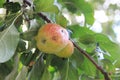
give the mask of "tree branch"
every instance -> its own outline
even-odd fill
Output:
[[[91,61],[95,66],[99,71],[100,69],[100,71],[104,76],[105,80],[111,80],[108,74],[102,67],[98,65],[90,55],[89,56],[87,52],[86,52],[81,48],[71,39],[70,39],[72,42],[75,48],[76,47],[79,51],[81,53]],[[37,13],[37,15],[38,15],[44,20],[48,23],[52,23],[52,21],[51,20],[46,17],[48,16],[45,16],[45,15],[41,13]],[[28,1],[24,0],[28,5],[30,5]]]
[[[31,6],[31,3],[29,1],[25,0],[23,0],[23,3],[25,3],[30,6]]]
[[[101,72],[104,76],[105,80],[111,80],[108,75],[106,71],[104,71],[104,69],[96,63],[90,55],[87,55],[89,54],[82,49],[71,39],[71,40],[73,44],[79,51],[81,53],[86,57],[94,64],[97,69],[101,71]]]
[[[100,69],[100,71],[104,76],[105,80],[111,80],[109,77],[108,73],[105,71],[104,70],[102,67],[98,65],[90,55],[87,55],[89,54],[82,49],[71,39],[70,39],[74,45],[74,47],[76,47],[79,51],[81,53],[91,61],[95,66],[99,71]],[[47,22],[50,23],[53,22],[46,17],[46,16],[41,13],[39,13],[39,16]]]
[[[39,16],[48,23],[52,23],[52,21],[51,20],[47,18],[47,16],[43,14],[41,12],[36,14]],[[25,0],[23,0],[23,4],[24,3],[30,6],[31,6],[31,3],[29,1]],[[33,7],[33,9],[34,9],[34,8]]]
[[[46,17],[48,16],[45,16],[45,15],[41,13],[37,13],[40,17],[48,23],[52,23],[53,22]]]

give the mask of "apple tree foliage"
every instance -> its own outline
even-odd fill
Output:
[[[54,55],[49,55],[42,52],[37,49],[35,40],[34,39],[40,26],[46,23],[48,18],[51,22],[59,24],[67,29],[70,35],[71,39],[73,39],[77,44],[80,47],[84,50],[95,60],[97,64],[103,68],[109,75],[111,79],[116,80],[120,78],[118,71],[119,71],[120,63],[120,46],[116,43],[112,41],[111,40],[108,36],[102,33],[97,33],[91,30],[90,28],[93,24],[95,20],[94,19],[94,9],[93,4],[90,3],[84,0],[17,0],[19,1],[14,0],[10,2],[9,0],[1,0],[0,3],[0,8],[2,8],[6,9],[4,16],[0,16],[0,80],[54,80],[103,80],[104,78],[103,74],[84,56],[75,48],[74,54],[69,58],[60,58]],[[81,23],[77,23],[75,18],[76,16],[75,15],[79,16],[83,15],[84,19]]]

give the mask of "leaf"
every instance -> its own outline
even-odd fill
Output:
[[[51,75],[49,71],[47,70],[49,69],[45,69],[44,73],[43,71],[42,79],[40,80],[51,80]]]
[[[4,3],[4,7],[9,11],[12,11],[10,12],[14,13],[18,12],[21,8],[20,4],[17,2],[7,2],[9,3]]]
[[[71,64],[68,71],[68,80],[79,80],[79,76],[76,68],[74,68]]]
[[[68,26],[69,29],[73,32],[71,36],[73,38],[77,38],[78,39],[80,43],[85,44],[83,45],[87,47],[83,47],[86,48],[87,51],[91,53],[94,49],[95,48],[95,44],[98,43],[100,44],[100,48],[109,53],[111,56],[106,56],[105,54],[105,58],[108,59],[113,62],[116,61],[118,61],[114,64],[117,65],[119,68],[120,64],[119,62],[120,60],[118,56],[120,56],[119,51],[120,53],[120,46],[119,46],[115,43],[111,41],[108,37],[108,36],[105,35],[100,33],[96,33],[89,29],[90,28],[85,27],[81,27],[78,25],[71,25],[73,26]],[[81,47],[81,44],[80,45]]]
[[[84,74],[82,76],[81,74],[80,80],[97,80],[99,79],[94,79],[94,78]],[[100,79],[98,80],[102,80],[104,79]]]
[[[66,8],[67,6],[67,9],[73,13],[83,13],[85,17],[85,23],[91,25],[93,24],[94,20],[94,10],[91,4],[87,2],[86,2],[83,0],[62,0],[62,4],[63,2]]]
[[[49,12],[58,13],[59,10],[58,10],[57,6],[54,5],[54,0],[35,0],[34,2],[36,6],[36,11],[39,12]]]
[[[120,62],[119,64],[120,58],[119,59],[120,55],[119,53],[120,51],[120,46],[110,40],[106,35],[100,34],[99,33],[94,35],[96,40],[96,43],[97,41],[100,45],[100,46],[103,50],[108,52],[111,56],[106,58],[110,59],[112,62],[113,62],[117,60],[117,63],[114,65],[120,66]]]
[[[12,71],[5,77],[5,80],[15,80],[16,75],[17,77],[18,68],[19,64],[18,66],[19,62],[18,54],[15,54],[13,58],[11,59],[13,67]],[[14,63],[13,64],[13,62],[14,62]]]
[[[82,27],[78,25],[72,25],[67,27],[72,31],[72,33],[71,37],[73,38],[77,38],[82,37],[86,35],[90,35],[94,34],[94,32],[90,30],[90,29],[86,27]]]
[[[84,61],[84,57],[75,47],[74,52],[73,54],[70,58],[71,65],[75,67],[75,68],[79,68]]]
[[[2,32],[0,32],[0,63],[6,62],[7,61],[14,55],[17,45],[19,41],[19,34],[17,30],[13,24],[12,23],[9,27]]]
[[[3,4],[5,0],[1,0],[0,3],[0,8],[3,7]]]
[[[61,57],[54,56],[52,60],[51,61],[51,66],[57,67],[58,70],[61,70],[64,66],[66,63],[67,59],[59,58]]]
[[[106,59],[104,59],[101,61],[103,64],[103,66],[105,70],[111,72],[115,72],[115,67],[110,60]]]
[[[20,61],[21,61],[23,65],[28,66],[33,55],[31,51],[27,53],[22,53],[20,57]]]
[[[67,21],[68,22],[65,17],[61,14],[57,14],[59,15],[56,15],[56,23],[64,27],[68,26],[67,25]]]
[[[61,70],[60,69],[61,80],[79,80],[79,76],[78,73],[77,68],[75,68],[70,62],[69,64],[69,59]]]
[[[85,57],[84,61],[81,65],[79,69],[84,73],[87,75],[91,76],[95,76],[96,74],[96,67]]]
[[[84,13],[85,18],[85,22],[88,24],[92,25],[94,22],[94,14],[92,13]]]
[[[28,72],[28,68],[25,66],[23,66],[22,69],[17,76],[15,80],[26,80],[27,72]]]
[[[20,39],[16,50],[19,52],[24,52],[26,49],[26,45],[25,41],[24,41],[21,39]]]
[[[30,41],[34,39],[37,34],[37,30],[35,30],[31,29],[31,30],[26,31],[20,34],[20,37],[24,40]]]
[[[84,44],[88,45],[94,43],[95,43],[95,39],[94,35],[88,34],[83,34],[85,35],[81,35],[79,38],[79,41]]]
[[[12,71],[13,67],[13,62],[14,61],[10,60],[5,63],[0,64],[0,80],[4,80],[7,75]]]
[[[87,2],[86,2],[83,0],[79,0],[75,2],[80,11],[84,14],[86,23],[90,25],[92,25],[94,21],[94,10],[92,6],[92,5]]]
[[[42,56],[37,60],[36,64],[35,64],[30,72],[29,77],[28,75],[28,80],[40,80],[40,78],[41,78],[45,68],[45,65],[43,61],[44,61],[43,58],[43,56]]]

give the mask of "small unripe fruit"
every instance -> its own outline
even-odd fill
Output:
[[[53,54],[60,51],[62,49],[67,45],[69,40],[69,36],[67,30],[62,27],[59,25],[53,23],[49,23],[44,25],[39,29],[38,34],[36,37],[36,40],[38,49],[42,51],[43,52]]]
[[[54,55],[64,58],[67,58],[71,56],[72,55],[74,51],[74,47],[72,42],[70,40],[65,48],[64,48],[59,52]]]

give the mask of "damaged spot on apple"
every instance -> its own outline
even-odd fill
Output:
[[[58,40],[57,36],[53,36],[52,39],[52,40],[57,41]]]
[[[42,39],[41,41],[44,45],[46,43],[46,39]]]
[[[64,32],[64,30],[61,30],[61,32]]]

